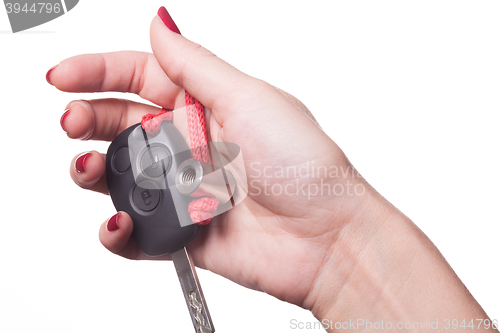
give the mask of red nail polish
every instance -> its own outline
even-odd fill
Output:
[[[78,173],[83,173],[85,170],[85,165],[86,159],[92,154],[90,153],[86,153],[84,154],[83,154],[79,157],[77,159],[75,163],[75,167]]]
[[[56,65],[52,67],[47,71],[46,75],[46,79],[47,81],[50,85],[53,85],[51,81],[50,80],[50,76],[51,72],[59,65]]]
[[[61,117],[60,120],[60,124],[62,128],[65,132],[67,132],[64,127],[64,121],[68,114],[69,114],[70,110],[68,109],[67,108]]]
[[[108,220],[107,225],[107,230],[111,232],[119,229],[118,221],[120,213],[117,213]]]
[[[161,6],[158,11],[158,15],[161,19],[167,28],[176,33],[181,34],[178,28],[168,12],[165,7]]]

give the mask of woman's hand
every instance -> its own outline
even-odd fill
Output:
[[[146,113],[158,113],[162,107],[172,109],[182,107],[175,102],[185,89],[212,111],[207,123],[212,142],[234,142],[240,146],[245,164],[249,189],[248,197],[232,210],[214,219],[188,247],[196,265],[210,270],[240,284],[272,295],[311,310],[319,320],[335,314],[335,319],[381,314],[395,318],[406,318],[407,299],[394,302],[402,277],[414,283],[410,291],[404,290],[406,299],[427,283],[425,276],[433,269],[454,281],[460,282],[427,238],[405,217],[378,195],[353,168],[341,150],[321,129],[305,106],[292,96],[264,82],[240,72],[200,46],[169,30],[156,16],[151,24],[151,42],[153,54],[134,52],[82,55],[64,60],[48,74],[48,80],[60,90],[71,92],[96,92],[113,91],[135,93],[158,107],[120,99],[107,99],[70,102],[60,124],[70,138],[110,141],[126,128],[139,122]],[[130,259],[149,259],[130,237],[133,227],[130,217],[121,211],[114,220],[117,224],[113,229],[103,223],[99,234],[102,244],[112,252]],[[82,188],[107,193],[105,177],[105,156],[94,151],[72,160],[70,172],[73,179]],[[468,299],[468,294],[445,288],[430,287],[435,297],[454,295],[460,299]],[[412,264],[422,264],[422,271],[412,272]],[[484,316],[479,305],[468,308]]]
[[[60,90],[74,92],[91,92],[114,91],[135,93],[159,107],[124,100],[108,99],[70,102],[67,107],[70,111],[63,117],[62,126],[70,138],[78,138],[109,141],[126,128],[140,121],[143,114],[160,112],[161,107],[173,109],[181,107],[175,101],[185,88],[213,112],[207,121],[212,141],[237,143],[240,147],[244,158],[249,187],[249,195],[241,204],[227,213],[214,219],[188,247],[197,265],[222,275],[240,284],[263,291],[287,301],[307,307],[308,297],[321,268],[342,229],[353,217],[357,203],[354,197],[332,195],[334,185],[337,193],[347,186],[354,192],[354,185],[361,180],[352,176],[353,170],[343,153],[321,129],[307,109],[298,100],[268,84],[240,72],[201,47],[170,31],[157,16],[151,25],[151,42],[154,54],[123,52],[77,56],[63,61],[50,74],[50,81]],[[133,228],[131,218],[122,211],[118,218],[118,230],[108,231],[105,223],[100,229],[100,240],[110,251],[131,259],[148,259],[130,237]],[[73,180],[81,187],[105,193],[107,189],[104,175],[106,158],[95,151],[77,163],[74,159],[70,171]],[[324,191],[330,188],[330,194],[318,195],[322,185]],[[347,177],[341,177],[341,171],[352,173]],[[321,175],[308,174],[319,170]],[[328,175],[336,172],[334,178]]]

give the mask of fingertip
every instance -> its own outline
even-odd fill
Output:
[[[167,10],[164,6],[161,6],[157,12],[157,14],[161,19],[164,24],[173,32],[178,33],[176,34],[181,34],[180,31],[172,18]]]
[[[46,76],[47,81],[61,91],[70,92],[95,92],[97,88],[101,85],[102,76],[101,74],[105,67],[105,63],[102,57],[98,54],[84,54],[71,57],[63,60],[57,65],[50,69]]]
[[[52,67],[46,72],[46,80],[49,84],[53,86],[54,85],[51,80],[50,78],[52,71],[59,65],[56,65]]]
[[[92,153],[91,152],[87,152],[82,154],[76,159],[75,164],[75,169],[78,174],[84,174],[88,166],[88,160],[90,160],[92,155]]]
[[[132,221],[130,217],[127,213],[123,212],[118,212],[101,225],[99,234],[99,238],[104,247],[108,249],[111,252],[117,254],[121,252],[126,246],[130,238],[133,229],[133,225]]]
[[[229,116],[236,110],[232,108],[222,109],[213,105],[220,103],[227,105],[227,101],[236,100],[241,100],[242,96],[246,98],[253,98],[254,94],[249,94],[248,89],[250,84],[254,85],[258,81],[243,73],[219,58],[211,52],[200,45],[189,40],[179,34],[175,33],[164,24],[159,16],[155,16],[150,26],[150,42],[153,53],[163,71],[173,83],[187,91],[207,108],[211,109],[218,120],[223,120],[224,116]]]
[[[60,119],[60,125],[63,130],[67,133],[68,132],[65,128],[65,125],[66,121],[65,121],[70,112],[70,109],[65,109],[65,110]]]
[[[91,137],[95,128],[95,115],[89,102],[81,100],[77,101],[71,101],[66,108],[61,118],[60,123],[61,127],[67,134],[69,138],[87,140]]]
[[[118,213],[114,215],[109,219],[108,220],[106,224],[106,227],[109,232],[111,232],[115,231],[119,229],[119,225],[118,223],[120,214],[118,211]]]
[[[89,151],[80,154],[73,158],[70,168],[70,173],[71,177],[75,183],[81,187],[86,189],[90,189],[104,176],[105,170],[105,157],[97,151]]]

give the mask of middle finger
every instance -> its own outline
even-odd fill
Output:
[[[70,138],[86,140],[98,140],[111,141],[121,132],[132,125],[140,122],[143,115],[150,113],[157,113],[161,111],[160,108],[153,106],[121,99],[100,99],[98,100],[81,100],[73,101],[68,104],[67,109],[61,119],[61,126]]]

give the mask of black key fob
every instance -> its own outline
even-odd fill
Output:
[[[181,221],[191,221],[188,211],[188,205],[192,199],[187,195],[183,195],[174,189],[175,175],[180,164],[191,157],[191,151],[181,135],[171,122],[164,121],[161,125],[161,130],[159,134],[153,137],[147,134],[142,128],[140,124],[133,125],[121,133],[112,141],[107,152],[106,165],[106,175],[109,192],[115,207],[119,211],[125,211],[131,216],[134,226],[132,237],[134,238],[143,252],[150,256],[155,256],[175,252],[181,249],[199,233],[200,225],[181,223]]]

